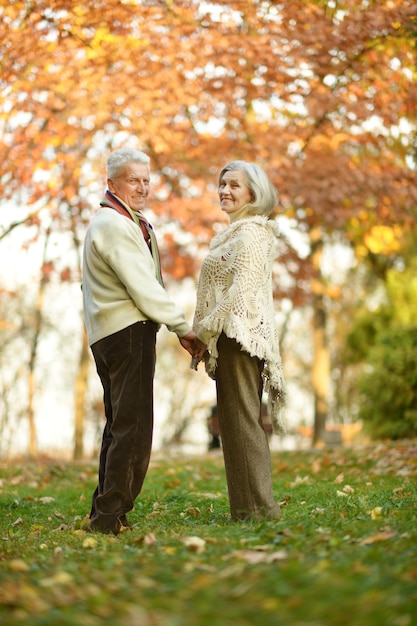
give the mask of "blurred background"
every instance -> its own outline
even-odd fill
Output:
[[[275,217],[281,232],[274,273],[276,318],[289,393],[287,436],[271,436],[271,447],[288,448],[359,443],[371,439],[398,439],[417,436],[417,188],[416,184],[417,38],[416,4],[410,0],[326,0],[199,2],[192,0],[93,0],[87,4],[72,0],[0,0],[0,458],[41,457],[80,459],[96,455],[104,422],[101,390],[86,340],[82,316],[80,264],[84,234],[105,190],[106,158],[112,149],[135,146],[151,156],[152,190],[146,213],[158,235],[167,290],[192,322],[199,269],[213,234],[225,226],[216,196],[218,171],[233,158],[255,161],[267,170],[280,194]],[[160,329],[155,387],[155,450],[198,452],[213,448],[214,385],[201,368],[195,373],[175,336]]]

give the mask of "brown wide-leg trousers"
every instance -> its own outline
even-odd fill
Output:
[[[280,517],[281,511],[273,496],[270,452],[267,437],[262,425],[261,414],[262,392],[262,376],[263,362],[257,358],[242,350],[240,344],[222,333],[218,341],[218,356],[216,374],[217,405],[232,520],[257,519],[271,519]]]

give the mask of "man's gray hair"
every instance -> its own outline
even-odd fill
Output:
[[[150,157],[138,149],[130,148],[123,148],[114,151],[109,156],[107,160],[107,178],[112,179],[116,178],[128,163],[140,163],[148,165],[150,164]]]
[[[219,175],[219,185],[225,172],[235,170],[242,171],[246,173],[248,187],[251,194],[251,202],[247,205],[249,209],[250,214],[255,215],[260,215],[269,216],[278,204],[278,193],[265,171],[261,167],[254,163],[247,162],[242,160],[237,160],[230,163],[223,168]]]

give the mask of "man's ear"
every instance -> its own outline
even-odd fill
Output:
[[[108,178],[107,181],[107,185],[109,190],[113,193],[115,191],[115,187],[113,182],[112,179]]]

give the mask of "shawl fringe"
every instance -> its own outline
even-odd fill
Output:
[[[230,338],[235,340],[242,346],[242,350],[246,351],[252,356],[265,361],[264,369],[262,373],[263,386],[263,390],[268,396],[273,430],[275,434],[283,434],[287,432],[287,426],[285,416],[285,408],[287,400],[287,390],[281,362],[275,359],[270,355],[266,355],[260,344],[254,340],[248,342],[246,337],[240,332],[238,327],[228,320],[217,319],[211,321],[210,328],[205,329],[213,333],[207,345],[207,352],[205,358],[205,369],[210,378],[215,379],[215,373],[218,355],[217,342],[219,336],[223,331]],[[204,328],[204,319],[202,325]]]

